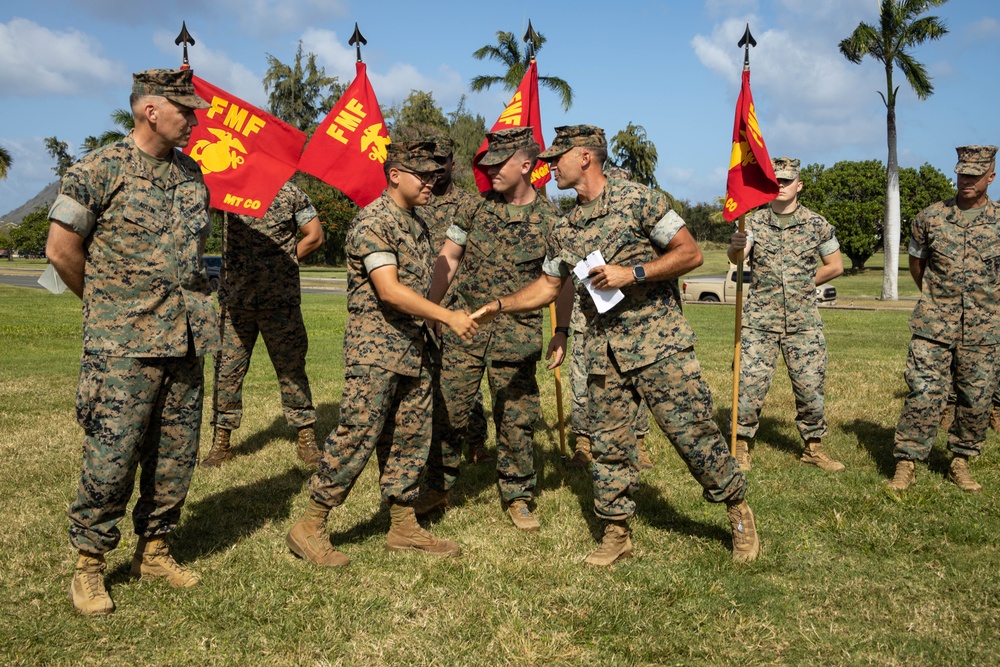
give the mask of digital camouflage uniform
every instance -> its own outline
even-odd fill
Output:
[[[348,313],[343,346],[345,374],[338,427],[328,436],[318,470],[309,482],[311,498],[327,508],[342,505],[373,451],[377,452],[382,499],[390,503],[412,503],[418,493],[418,479],[426,463],[432,428],[431,369],[424,322],[381,302],[369,276],[370,272],[380,267],[396,265],[400,284],[424,295],[431,283],[433,258],[429,231],[418,211],[411,215],[398,207],[386,192],[357,215],[346,240],[348,275]]]
[[[1000,323],[1000,206],[989,200],[971,221],[952,199],[927,206],[914,220],[908,252],[911,256],[926,260],[921,297],[908,320],[912,334],[905,373],[909,391],[896,429],[894,455],[898,459],[925,460],[932,448],[945,399],[952,385],[957,396],[955,417],[948,436],[948,449],[958,456],[973,457],[981,453],[988,425],[992,394],[997,381],[996,356]]]
[[[606,521],[626,521],[635,511],[634,495],[639,481],[638,455],[633,427],[641,398],[645,401],[656,421],[704,489],[704,497],[711,502],[741,502],[748,487],[714,420],[711,396],[693,351],[695,335],[682,314],[674,281],[650,281],[623,287],[624,300],[605,313],[599,313],[584,284],[576,284],[587,327],[584,349],[588,379],[588,420],[591,424],[592,466],[596,515]],[[653,261],[685,224],[661,193],[629,182],[610,179],[587,214],[578,206],[557,222],[549,239],[544,270],[547,275],[575,278],[572,268],[594,250],[600,250],[607,263],[627,267]]]
[[[759,416],[776,368],[779,350],[787,367],[796,403],[796,426],[803,440],[821,439],[827,434],[828,426],[824,414],[824,391],[827,357],[823,326],[815,296],[815,278],[821,258],[840,250],[833,226],[821,216],[798,204],[790,219],[783,221],[767,206],[746,217],[745,229],[753,234],[753,246],[749,254],[751,278],[742,318],[740,380],[738,408],[738,437],[752,439],[759,428]]]
[[[139,466],[139,498],[132,512],[136,535],[149,539],[175,530],[196,462],[203,404],[203,356],[218,348],[218,326],[209,286],[200,255],[200,243],[209,234],[208,195],[198,164],[177,150],[171,152],[165,178],[160,179],[129,137],[82,158],[66,172],[49,215],[85,238],[86,257],[83,299],[83,351],[77,401],[77,418],[84,430],[82,473],[77,495],[69,509],[71,544],[79,551],[100,555],[114,549],[121,538],[117,523],[124,516]]]
[[[447,194],[441,195],[432,195],[428,203],[417,210],[427,223],[431,236],[434,259],[442,251],[448,230],[454,223],[464,229],[470,228],[473,217],[481,199],[466,190],[453,185]],[[477,391],[473,407],[470,412],[465,432],[460,436],[449,434],[449,438],[459,450],[464,442],[470,447],[483,447],[487,436],[487,424],[481,391]],[[446,308],[452,309],[457,299],[453,281],[452,285],[439,304]],[[434,387],[440,387],[440,382],[437,376],[440,364],[440,354],[435,354],[435,374]],[[443,401],[443,397],[435,396],[435,410],[439,407],[437,403]]]
[[[219,290],[222,349],[216,356],[212,424],[227,430],[239,429],[242,413],[242,387],[258,335],[262,336],[279,382],[283,409],[288,425],[297,429],[315,423],[316,414],[305,369],[308,340],[300,306],[301,291],[296,250],[298,229],[318,216],[306,193],[288,181],[282,187],[262,218],[229,214],[225,228],[222,280]]]
[[[487,377],[493,399],[493,418],[497,436],[497,466],[501,496],[507,504],[516,499],[530,500],[533,496],[536,480],[533,456],[534,423],[540,418],[539,390],[536,379],[536,362],[542,357],[542,312],[517,314],[502,313],[493,321],[480,327],[471,342],[463,342],[449,330],[443,337],[441,391],[445,409],[438,411],[437,437],[428,465],[428,487],[447,491],[453,484],[458,473],[460,443],[453,441],[455,432],[464,433],[484,372]],[[539,193],[533,201],[512,214],[502,194],[491,190],[475,212],[471,227],[465,228],[456,223],[448,230],[448,238],[466,250],[454,283],[459,305],[471,313],[498,294],[512,293],[540,276],[545,255],[545,240],[558,216],[556,208]]]

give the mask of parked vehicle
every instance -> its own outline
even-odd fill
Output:
[[[731,264],[727,273],[720,275],[692,276],[685,279],[682,286],[682,302],[696,302],[735,303],[737,270],[736,266]],[[836,305],[837,290],[831,283],[816,288],[816,300],[821,305]],[[744,290],[746,290],[751,278],[751,270],[745,266],[743,278]]]
[[[217,291],[221,282],[222,256],[217,256],[205,255],[203,260],[209,284],[212,291]]]

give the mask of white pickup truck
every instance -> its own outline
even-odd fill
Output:
[[[734,264],[730,264],[728,272],[724,274],[686,277],[682,282],[682,302],[735,303],[737,268]],[[821,305],[836,305],[837,290],[831,283],[816,288],[816,300]],[[751,270],[744,265],[744,293],[748,288],[751,276]]]

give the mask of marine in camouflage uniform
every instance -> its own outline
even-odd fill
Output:
[[[957,397],[954,421],[948,435],[948,449],[953,453],[948,479],[967,491],[981,491],[981,486],[970,476],[968,460],[981,454],[990,416],[991,397],[997,382],[996,357],[1000,330],[1000,207],[987,196],[987,187],[994,179],[996,146],[965,146],[957,148],[957,197],[928,206],[913,220],[908,250],[911,275],[923,293],[910,317],[911,338],[905,374],[909,389],[895,434],[894,453],[898,465],[888,487],[903,490],[915,482],[914,460],[926,460],[933,445],[947,392],[953,388]]]
[[[463,335],[470,336],[477,326],[465,313],[446,310],[422,298],[431,283],[433,258],[429,230],[414,206],[425,204],[438,171],[429,142],[399,142],[390,144],[385,165],[388,187],[381,197],[364,208],[352,224],[346,243],[348,262],[348,313],[343,346],[345,374],[338,427],[328,436],[318,470],[309,481],[310,499],[305,513],[291,529],[285,541],[296,555],[322,566],[342,566],[350,562],[345,555],[333,549],[324,528],[329,510],[343,504],[373,452],[377,454],[382,499],[389,504],[392,523],[386,543],[391,551],[416,550],[443,556],[457,556],[462,552],[456,543],[435,538],[418,526],[411,504],[418,494],[418,480],[426,462],[432,426],[432,390],[428,334],[425,319],[443,321]]]
[[[203,403],[203,358],[218,348],[218,326],[207,278],[201,260],[201,248],[209,233],[208,196],[199,165],[176,149],[186,145],[196,121],[194,109],[209,106],[194,94],[190,71],[152,70],[135,74],[131,105],[137,128],[127,138],[85,156],[65,173],[51,211],[47,255],[65,282],[83,301],[83,352],[76,404],[77,418],[84,431],[82,472],[77,494],[69,509],[71,545],[80,553],[71,587],[72,602],[84,614],[109,613],[115,608],[103,584],[104,554],[117,547],[120,537],[118,523],[125,515],[139,468],[139,496],[132,513],[133,528],[139,539],[131,569],[132,577],[165,577],[173,586],[186,587],[199,583],[197,575],[180,567],[170,556],[163,537],[176,529],[196,462]]]
[[[559,188],[576,188],[578,205],[556,223],[549,238],[543,276],[528,287],[484,306],[473,316],[482,323],[500,312],[530,311],[555,299],[562,285],[580,262],[599,249],[607,264],[590,268],[587,280],[576,283],[588,328],[585,346],[588,381],[588,419],[592,428],[592,473],[596,515],[606,524],[602,544],[585,562],[604,567],[633,554],[627,521],[634,513],[639,471],[633,426],[641,397],[702,488],[706,500],[726,503],[734,537],[734,561],[752,561],[760,551],[753,514],[744,499],[748,484],[714,422],[711,396],[694,353],[695,335],[682,315],[672,280],[700,264],[702,254],[680,218],[661,193],[632,183],[605,178],[601,170],[608,150],[603,130],[587,125],[559,127],[553,145],[540,156],[551,162]],[[587,288],[622,292],[622,301],[601,313]]]
[[[454,184],[452,179],[453,167],[453,141],[446,137],[438,137],[433,140],[435,158],[443,170],[433,189],[430,201],[419,209],[420,215],[427,223],[431,235],[432,249],[435,255],[440,252],[447,237],[447,232],[453,223],[465,229],[469,228],[480,198]],[[464,434],[448,434],[449,440],[454,441],[459,448],[465,443],[466,457],[470,462],[479,463],[493,462],[494,457],[485,445],[487,438],[487,422],[482,400],[482,393],[478,390]],[[450,289],[440,302],[445,308],[453,308],[457,300],[454,289]],[[441,386],[438,377],[441,355],[435,354],[434,387]],[[437,394],[435,400],[436,410],[439,403],[443,404],[443,399]]]
[[[242,415],[242,386],[258,336],[262,336],[278,379],[283,409],[287,423],[299,432],[299,457],[308,464],[316,464],[320,456],[313,431],[316,415],[305,367],[308,339],[301,311],[301,290],[299,278],[299,262],[323,243],[322,226],[307,195],[291,182],[285,182],[263,217],[228,214],[224,234],[223,265],[219,293],[222,348],[215,361],[212,425],[216,426],[212,450],[202,462],[202,466],[217,466],[232,458],[230,432],[240,427]],[[297,240],[298,231],[303,230],[303,240]]]
[[[450,490],[458,474],[459,443],[451,435],[464,432],[485,372],[493,399],[493,418],[497,436],[497,466],[500,494],[518,528],[531,531],[539,527],[526,504],[533,500],[537,480],[534,464],[534,424],[540,417],[539,390],[536,379],[536,364],[542,355],[542,315],[538,312],[508,315],[504,314],[481,328],[471,342],[465,343],[447,332],[443,337],[441,382],[442,408],[437,410],[436,436],[429,461],[426,485],[437,499]],[[488,133],[489,149],[480,161],[495,185],[476,210],[470,226],[452,225],[440,255],[430,298],[435,301],[453,280],[460,306],[471,310],[491,298],[496,291],[511,292],[539,277],[545,253],[545,240],[558,214],[556,208],[531,185],[531,175],[539,150],[529,126]]]
[[[829,431],[824,412],[824,396],[827,356],[822,320],[816,303],[815,287],[843,274],[843,262],[833,226],[821,216],[797,203],[802,184],[799,176],[800,160],[784,157],[772,159],[772,164],[779,183],[779,193],[770,206],[757,210],[745,219],[745,233],[736,232],[728,252],[730,261],[735,263],[738,252],[746,246],[752,271],[748,294],[743,309],[741,339],[737,443],[737,459],[744,470],[751,469],[750,442],[757,434],[761,410],[775,372],[779,350],[785,362],[795,398],[797,428],[806,446],[800,460],[830,472],[841,472],[846,468],[826,453],[820,441]]]

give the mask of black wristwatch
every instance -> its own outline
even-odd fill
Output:
[[[570,327],[562,327],[558,326],[556,327],[555,328],[555,333],[560,333],[564,334],[567,338],[570,336]]]
[[[646,278],[646,272],[642,264],[633,267],[632,271],[637,283],[643,282]]]

